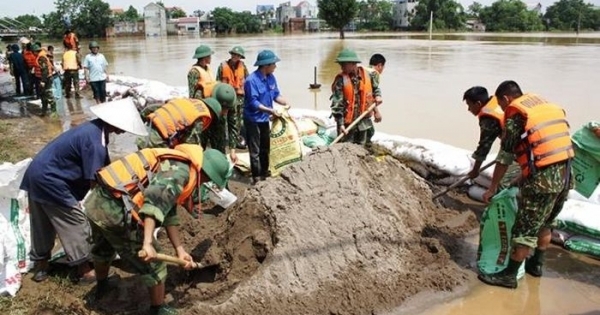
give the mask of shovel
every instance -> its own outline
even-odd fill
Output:
[[[346,128],[346,132],[348,132],[351,130],[364,118],[372,111],[374,110],[377,105],[378,104],[374,103],[371,105],[355,120]],[[330,146],[333,145],[341,140],[345,135],[344,133],[343,133],[339,135],[331,142]]]
[[[468,175],[463,178],[457,182],[449,186],[441,192],[440,192],[436,194],[432,197],[432,200],[434,200],[441,196],[445,194],[456,187],[463,184],[464,183],[469,179]],[[480,168],[480,172],[490,167],[496,163],[496,161],[493,161],[489,163]]]
[[[186,265],[190,262],[176,257],[160,253],[157,253],[157,257],[155,259],[169,264],[178,265],[182,267],[186,266]],[[195,262],[192,262],[192,268],[195,269],[201,269],[218,265],[218,263],[215,263],[207,265],[203,265],[199,263]],[[138,257],[143,258],[147,257],[147,253],[143,250],[138,251]]]

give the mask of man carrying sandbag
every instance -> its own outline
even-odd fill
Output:
[[[369,72],[364,68],[357,65],[361,62],[355,51],[348,49],[344,49],[337,55],[336,62],[339,63],[342,71],[336,76],[331,87],[333,93],[331,97],[332,102],[331,107],[332,114],[335,119],[337,126],[338,135],[344,134],[345,136],[342,141],[355,143],[362,145],[366,145],[369,139],[369,130],[374,126],[371,118],[373,112],[369,112],[351,131],[346,129],[365,112],[368,111],[373,102],[378,105],[382,103],[381,94],[378,84],[378,79],[374,78],[376,72]]]
[[[517,288],[516,276],[522,262],[527,259],[525,266],[526,272],[535,277],[541,277],[545,252],[551,240],[551,231],[549,226],[561,210],[571,186],[570,162],[574,154],[565,112],[562,108],[534,94],[523,94],[517,83],[513,81],[505,81],[500,84],[495,93],[498,103],[505,113],[505,129],[490,188],[483,195],[484,202],[488,202],[497,191],[501,180],[515,157],[521,168],[519,207],[516,220],[512,230],[512,239],[513,247],[508,266],[504,270],[494,274],[480,274],[479,279],[487,284],[511,288]],[[527,258],[531,248],[535,248],[534,256]]]
[[[253,185],[260,180],[265,180],[268,175],[269,165],[270,141],[270,129],[269,120],[274,116],[279,117],[282,115],[273,108],[273,102],[286,106],[287,102],[282,96],[279,90],[275,76],[273,74],[277,66],[275,64],[281,60],[270,50],[263,50],[258,55],[254,65],[259,68],[248,76],[244,84],[245,97],[244,104],[244,125],[246,129],[246,140],[250,157],[252,179]]]
[[[172,149],[157,148],[138,151],[108,165],[97,173],[98,183],[85,203],[86,214],[92,228],[94,268],[97,276],[96,301],[105,297],[111,290],[108,278],[109,268],[116,253],[139,273],[150,294],[150,315],[174,315],[178,312],[165,304],[165,280],[168,272],[164,262],[154,260],[161,250],[153,234],[155,227],[164,226],[170,241],[179,259],[190,262],[184,268],[192,269],[192,258],[182,246],[178,232],[179,219],[176,212],[177,206],[182,206],[191,213],[195,211],[194,203],[201,198],[199,187],[204,183],[210,181],[222,188],[225,183],[225,177],[229,170],[229,163],[224,154],[212,149],[204,151],[198,144],[182,144]],[[145,251],[145,258],[139,258],[139,250]]]

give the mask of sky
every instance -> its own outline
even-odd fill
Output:
[[[265,5],[272,4],[278,7],[278,4],[287,1],[279,0],[264,0],[260,1],[252,0],[162,0],[167,7],[176,6],[180,7],[189,14],[198,9],[205,11],[211,10],[215,7],[228,7],[236,11],[250,10],[254,12],[257,5]],[[18,5],[7,5],[3,6],[1,15],[11,17],[26,14],[40,15],[54,11],[54,0],[28,0],[20,2]],[[140,13],[143,12],[143,7],[152,1],[147,0],[103,0],[110,4],[111,8],[122,8],[126,10],[130,5],[134,6]],[[539,2],[545,7],[551,5],[556,0],[525,0],[526,3],[533,4]],[[474,1],[472,0],[460,0],[458,1],[466,7]],[[491,4],[495,0],[479,0],[479,2],[485,5]],[[600,0],[585,0],[595,5],[600,6]],[[291,3],[295,5],[301,1],[296,0]],[[316,4],[316,0],[309,0],[310,3]]]

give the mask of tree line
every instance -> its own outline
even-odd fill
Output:
[[[487,7],[475,1],[465,9],[457,0],[420,0],[414,9],[404,13],[404,17],[409,23],[408,30],[420,31],[429,29],[430,14],[433,13],[432,27],[436,30],[455,31],[465,30],[469,19],[478,21],[486,25],[486,31],[499,32],[568,31],[600,30],[600,10],[584,0],[560,0],[547,7],[544,14],[529,8],[522,0],[497,0]],[[111,12],[109,4],[101,0],[55,0],[55,11],[42,15],[41,19],[34,15],[22,15],[14,18],[27,27],[44,28],[50,37],[61,37],[67,25],[73,27],[80,37],[105,37],[106,28],[116,23],[125,21],[134,22],[143,20],[143,16],[132,6],[123,12],[115,13]],[[393,4],[387,0],[317,0],[319,15],[329,26],[340,31],[342,38],[344,30],[351,24],[355,30],[386,31],[398,29],[398,18],[395,14]],[[261,22],[273,18],[272,14],[259,16],[248,12],[237,12],[225,7],[217,7],[210,13],[210,17],[214,22],[217,33],[261,33],[265,27],[273,26]],[[169,8],[167,12],[167,18],[176,18],[188,16],[181,8]],[[195,10],[194,15],[199,16],[205,12]],[[164,2],[160,1],[156,3],[164,7]]]

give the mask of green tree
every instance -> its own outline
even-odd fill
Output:
[[[186,12],[181,9],[182,8],[176,7],[175,8],[169,11],[169,17],[175,19],[185,17],[187,16]]]
[[[378,31],[386,31],[392,28],[393,22],[393,11],[392,13],[393,6],[391,2],[384,0],[364,0],[359,3],[358,15],[360,23],[359,28],[364,29]]]
[[[526,4],[519,0],[498,0],[488,7],[483,8],[480,13],[480,19],[486,26],[486,31],[501,32],[521,32],[540,31],[544,29],[544,27],[540,15],[535,11],[528,10]]]
[[[229,8],[222,7],[218,7],[213,10],[212,14],[215,25],[215,30],[219,33],[230,33],[234,29],[235,23],[235,13]]]
[[[476,1],[467,7],[467,15],[470,17],[474,18],[478,18],[480,13],[483,8],[483,5],[480,3]]]
[[[61,34],[65,31],[61,21],[65,18],[69,19],[74,30],[80,37],[104,37],[106,34],[106,28],[112,24],[111,17],[111,13],[109,4],[100,0],[55,0],[56,11],[60,23],[56,26],[56,15],[52,13],[45,17],[50,18],[49,22],[50,26],[45,25],[51,34]],[[57,28],[51,30],[49,27]]]
[[[465,28],[466,15],[461,4],[453,0],[421,0],[415,8],[415,13],[410,21],[411,29],[416,30],[424,30],[429,28],[431,11],[433,13],[433,28],[443,30],[460,30]]]
[[[317,0],[317,4],[319,9],[319,18],[325,20],[328,25],[338,30],[339,30],[340,38],[344,40],[344,28],[357,16],[358,10],[358,2],[355,0]]]
[[[600,27],[600,10],[594,8],[593,4],[586,3],[582,0],[559,0],[547,8],[544,18],[548,23],[548,27],[551,29],[567,31],[568,30],[598,30]]]
[[[243,12],[236,12],[235,15],[236,17],[234,26],[235,32],[240,34],[245,33],[259,33],[262,31],[261,22],[258,16],[252,15],[250,12],[247,11]]]
[[[139,12],[134,7],[130,5],[128,9],[123,13],[124,19],[127,21],[135,22],[139,20],[140,18]]]
[[[25,14],[27,15],[21,15],[14,18],[14,20],[15,20],[23,24],[27,27],[42,27],[42,22],[39,17],[29,14]]]

